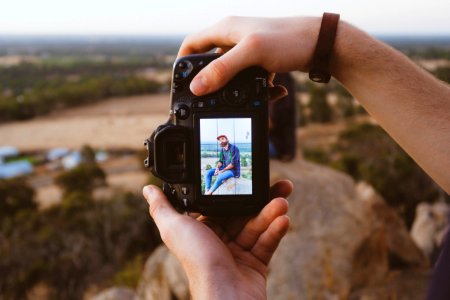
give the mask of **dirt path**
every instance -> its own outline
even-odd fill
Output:
[[[88,144],[96,148],[122,148],[141,149],[143,141],[153,130],[158,125],[166,120],[169,107],[169,94],[158,94],[130,97],[116,98],[77,108],[69,109],[27,121],[9,123],[0,125],[0,145],[11,145],[17,147],[21,150],[43,150],[55,147],[66,147],[77,149],[84,144]]]

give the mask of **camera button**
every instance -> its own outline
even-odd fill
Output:
[[[256,107],[260,107],[261,105],[261,101],[257,100],[253,102],[253,106]]]
[[[260,96],[264,93],[265,89],[267,86],[267,82],[266,78],[256,78],[256,96]]]
[[[183,195],[188,195],[189,193],[189,188],[184,186],[182,188],[181,186],[181,191]]]
[[[174,82],[172,86],[172,93],[180,92],[182,89],[182,85],[175,82]]]
[[[209,101],[209,106],[214,107],[212,106],[216,106],[217,102],[218,101],[214,98],[210,99],[209,99],[208,103]]]
[[[178,64],[178,68],[182,69],[186,69],[187,67],[187,65],[185,61],[180,61]]]
[[[183,120],[187,119],[189,116],[190,110],[189,112],[189,107],[186,105],[183,104],[179,106],[175,109],[175,114],[178,119]]]

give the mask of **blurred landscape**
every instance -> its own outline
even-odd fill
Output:
[[[165,121],[168,115],[171,68],[182,38],[176,37],[35,36],[0,36],[0,299],[91,299],[99,292],[114,285],[136,289],[148,257],[161,243],[157,229],[148,216],[148,206],[139,192],[146,183],[161,184],[143,166],[144,153],[142,143],[158,125]],[[307,79],[307,74],[292,73],[296,86],[297,118],[297,160],[306,160],[346,174],[357,183],[369,184],[399,219],[407,231],[413,231],[419,205],[442,204],[448,208],[449,198],[379,126],[338,82],[333,81],[328,85],[315,84]],[[405,37],[384,36],[379,37],[401,51],[442,81],[450,83],[450,37]],[[427,273],[439,252],[440,240],[425,247],[412,236],[426,264],[418,264]],[[294,181],[296,165],[287,163],[280,168],[293,169],[290,179]],[[449,224],[445,221],[432,229],[437,233],[447,228]],[[389,260],[389,269],[400,268],[397,260]],[[175,292],[172,299],[180,299]],[[444,209],[444,220],[448,211]]]

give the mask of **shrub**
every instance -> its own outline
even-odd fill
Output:
[[[56,184],[60,186],[63,190],[65,195],[75,192],[91,193],[95,187],[101,186],[106,184],[106,176],[102,169],[95,164],[89,164],[83,163],[73,169],[63,173],[58,176],[55,180]]]
[[[326,90],[322,88],[316,88],[316,87],[311,90],[310,94],[311,98],[310,97],[309,107],[311,111],[310,118],[312,122],[326,123],[331,122],[332,118],[332,110],[326,99]]]
[[[37,206],[33,199],[35,193],[33,189],[28,185],[24,179],[18,179],[0,180],[0,221],[1,221],[9,217],[13,216],[17,213],[25,211],[35,211],[37,208]]]
[[[405,220],[408,226],[412,224],[417,204],[423,201],[433,202],[438,194],[438,189],[432,180],[394,140],[383,130],[378,126],[367,123],[354,125],[341,133],[337,144],[333,147],[339,158],[332,163],[333,166],[349,174],[357,180],[363,180],[369,182],[386,200],[389,204],[398,210]]]
[[[112,198],[94,202],[88,195],[75,191],[63,199],[63,204],[39,213],[32,213],[25,217],[19,214],[13,218],[14,230],[6,231],[2,228],[0,238],[0,274],[8,274],[0,280],[0,299],[23,299],[28,291],[38,283],[43,283],[50,288],[52,299],[81,299],[86,288],[93,284],[98,284],[112,279],[119,270],[128,270],[135,262],[129,263],[130,259],[146,255],[160,243],[158,232],[148,216],[148,206],[142,197],[127,193],[119,194]],[[131,276],[124,276],[130,280]]]

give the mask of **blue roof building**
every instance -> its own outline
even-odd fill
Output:
[[[28,161],[22,160],[23,161],[18,161],[0,164],[0,179],[5,179],[22,176],[33,172],[33,168],[32,164]]]

